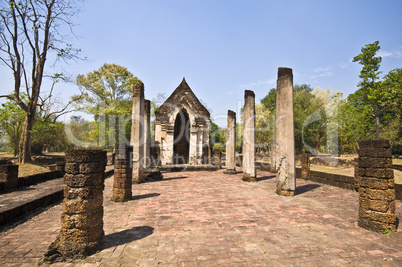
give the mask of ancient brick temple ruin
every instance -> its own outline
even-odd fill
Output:
[[[155,142],[160,148],[160,160],[162,165],[179,164],[200,165],[209,163],[209,139],[210,113],[202,104],[195,95],[183,77],[183,79],[181,83],[164,103],[159,108],[155,113]]]

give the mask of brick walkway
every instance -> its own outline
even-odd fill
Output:
[[[389,235],[372,233],[357,226],[358,193],[329,186],[314,184],[308,181],[298,180],[297,197],[282,197],[275,194],[275,178],[269,172],[259,172],[259,183],[242,183],[240,173],[234,176],[228,176],[219,172],[189,172],[165,173],[163,181],[134,185],[134,200],[124,203],[114,203],[110,201],[112,194],[112,178],[106,180],[104,226],[105,234],[103,250],[81,262],[58,264],[53,266],[256,266],[342,266],[349,263],[353,266],[402,266],[402,232]],[[33,266],[57,235],[60,225],[61,205],[57,205],[0,236],[0,266]],[[402,202],[397,201],[398,218],[402,218]]]

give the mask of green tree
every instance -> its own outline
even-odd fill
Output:
[[[45,150],[56,152],[64,151],[70,147],[70,143],[66,136],[64,129],[64,124],[60,122],[53,123],[38,121],[34,126],[32,134],[32,153],[37,155],[41,155]]]
[[[303,84],[294,86],[294,114],[295,136],[295,148],[297,153],[301,153],[306,149],[305,145],[308,145],[312,147],[318,152],[322,151],[322,146],[325,142],[326,124],[325,125],[326,117],[325,106],[322,98],[318,97],[313,94],[313,90],[309,85]],[[274,122],[276,115],[276,89],[272,88],[269,92],[261,101],[261,103],[272,115],[271,121]],[[268,135],[275,136],[275,124],[272,123],[271,131],[267,132]]]
[[[214,149],[218,149],[222,151],[225,151],[226,149],[226,129],[224,128],[219,127],[218,125],[211,120],[210,121],[209,140],[210,147],[214,150]]]
[[[25,114],[23,110],[17,105],[15,101],[9,100],[2,104],[1,103],[0,114],[0,131],[7,137],[8,143],[14,154],[16,157],[18,153],[18,146],[23,124],[24,122]]]
[[[371,115],[375,120],[375,138],[377,141],[380,137],[380,121],[381,117],[386,110],[388,108],[401,96],[394,93],[396,93],[395,87],[391,86],[387,86],[384,82],[379,80],[381,72],[379,70],[382,59],[380,56],[376,56],[377,52],[380,48],[379,41],[375,41],[374,43],[365,45],[361,50],[360,54],[353,58],[353,62],[357,62],[363,66],[359,76],[362,79],[358,85],[360,88],[354,94],[354,99],[362,102],[362,104],[369,106],[371,111]]]
[[[71,44],[65,43],[66,38],[69,34],[64,31],[71,30],[73,25],[72,20],[73,16],[78,12],[77,1],[59,0],[55,0],[33,1],[29,0],[13,1],[1,1],[0,6],[0,18],[1,22],[0,33],[0,60],[10,69],[14,79],[13,96],[7,95],[0,95],[16,102],[25,113],[25,118],[21,134],[19,145],[19,162],[23,163],[31,160],[31,144],[32,130],[34,125],[37,107],[41,105],[41,92],[43,79],[45,75],[45,64],[48,58],[53,55],[58,59],[66,60],[77,57],[78,50],[73,48]],[[21,90],[25,90],[28,94],[28,102],[23,102],[21,95]],[[48,97],[43,97],[43,99],[48,99]]]
[[[137,84],[140,80],[124,67],[114,64],[104,64],[101,68],[85,75],[77,75],[77,85],[85,92],[83,97],[79,104],[82,109],[89,113],[94,115],[95,119],[99,126],[97,127],[98,131],[95,135],[99,135],[105,129],[107,137],[109,140],[109,146],[114,146],[114,142],[118,142],[125,132],[126,125],[131,118],[132,102],[132,92],[133,86]],[[108,146],[107,144],[97,144],[100,146]]]
[[[263,150],[268,151],[270,148],[270,144],[272,143],[274,130],[273,132],[274,123],[273,125],[272,122],[272,115],[268,108],[267,110],[263,104],[256,104],[255,107],[256,116],[255,119],[256,141],[256,145],[259,151]]]

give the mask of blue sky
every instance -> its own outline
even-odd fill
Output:
[[[218,125],[225,126],[227,109],[237,110],[242,104],[245,89],[255,91],[257,104],[275,85],[278,67],[289,67],[293,69],[295,84],[309,84],[313,87],[342,91],[346,96],[357,89],[361,65],[350,61],[364,45],[379,40],[383,59],[381,66],[384,75],[390,70],[402,66],[402,1],[343,1],[307,1],[299,0],[271,1],[181,0],[158,1],[116,0],[87,0],[83,9],[76,19],[75,34],[81,38],[72,40],[75,46],[81,48],[88,61],[71,63],[61,68],[74,75],[87,73],[99,68],[105,63],[115,63],[126,67],[144,82],[146,98],[153,100],[160,93],[170,95],[184,77],[197,96],[212,110],[212,116]],[[70,95],[79,92],[75,85],[60,86],[60,96],[65,102]],[[1,66],[0,83],[12,89],[12,74]]]

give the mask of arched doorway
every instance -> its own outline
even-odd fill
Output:
[[[190,133],[190,123],[188,114],[185,110],[181,110],[176,117],[174,128],[174,147],[173,160],[173,164],[189,164]]]

